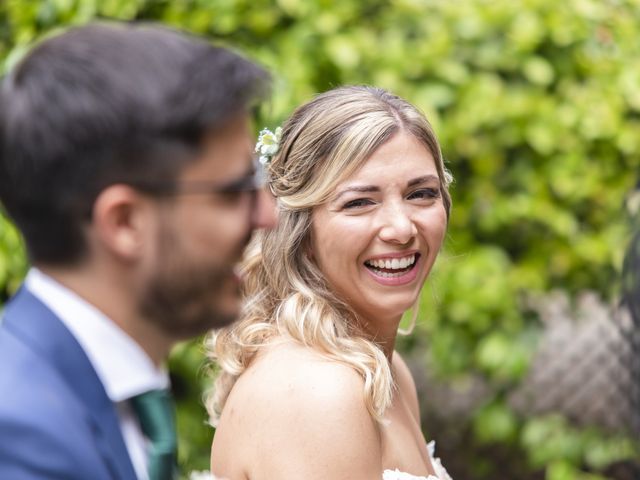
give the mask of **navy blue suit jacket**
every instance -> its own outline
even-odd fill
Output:
[[[23,287],[9,303],[0,322],[0,479],[15,480],[56,479],[101,480],[105,479],[135,480],[136,476],[123,439],[114,405],[107,396],[105,390],[82,348],[57,316],[27,290]]]

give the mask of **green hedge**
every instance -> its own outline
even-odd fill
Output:
[[[598,471],[615,459],[631,455],[631,447],[607,451],[608,438],[574,428],[555,417],[524,419],[512,414],[500,395],[524,376],[535,347],[538,323],[523,301],[530,295],[560,288],[572,294],[592,288],[609,300],[619,295],[619,275],[628,235],[625,199],[635,183],[640,162],[640,3],[636,0],[397,0],[393,1],[267,0],[6,0],[0,6],[0,57],[6,70],[31,42],[50,30],[99,18],[158,20],[238,48],[269,67],[276,75],[274,98],[262,111],[260,123],[273,127],[315,93],[343,83],[367,83],[385,87],[409,99],[425,111],[436,128],[449,167],[456,178],[452,191],[454,207],[446,246],[424,296],[422,321],[413,337],[402,342],[403,349],[417,348],[440,378],[456,379],[477,373],[493,385],[499,394],[470,420],[477,444],[510,444],[527,454],[522,469],[546,468],[547,479],[603,478],[579,473],[583,467]],[[183,464],[189,469],[206,469],[211,432],[203,429],[203,412],[198,403],[207,378],[199,374],[201,351],[196,343],[177,348],[171,367],[183,397],[180,413]],[[3,299],[14,290],[26,266],[16,234],[0,217],[0,291]],[[559,435],[566,448],[548,449],[548,436]],[[479,468],[477,478],[490,478],[492,466]],[[591,459],[596,448],[598,461]]]

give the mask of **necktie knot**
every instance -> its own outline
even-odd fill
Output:
[[[151,443],[149,455],[149,480],[170,480],[175,479],[177,442],[175,423],[175,414],[171,395],[168,390],[153,390],[136,396],[131,399],[132,406],[138,417],[141,428]]]

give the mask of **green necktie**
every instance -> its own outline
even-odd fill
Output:
[[[149,457],[148,471],[150,480],[172,480],[177,477],[177,471],[176,462],[177,442],[175,424],[175,414],[171,394],[166,390],[153,390],[131,398],[131,402],[134,410],[138,417],[142,431],[151,442]]]

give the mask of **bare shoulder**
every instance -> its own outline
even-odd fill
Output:
[[[310,348],[287,342],[267,348],[240,378],[232,390],[222,415],[220,429],[227,428],[244,437],[247,476],[253,479],[268,478],[354,478],[376,478],[381,473],[380,454],[380,439],[377,425],[366,410],[363,394],[363,381],[356,371],[347,365],[329,359]]]
[[[405,361],[397,351],[395,351],[393,357],[392,363],[398,390],[402,396],[407,402],[416,420],[420,423],[420,412],[416,386],[411,372]]]
[[[238,381],[237,390],[234,388],[233,396],[257,396],[264,400],[261,406],[253,405],[252,408],[259,414],[267,414],[276,418],[284,415],[288,420],[299,416],[301,420],[318,419],[326,428],[328,419],[341,416],[352,418],[351,423],[368,417],[363,397],[363,381],[356,371],[347,365],[328,359],[315,350],[292,343],[284,343],[271,348],[262,355]],[[286,429],[289,425],[281,425]]]

